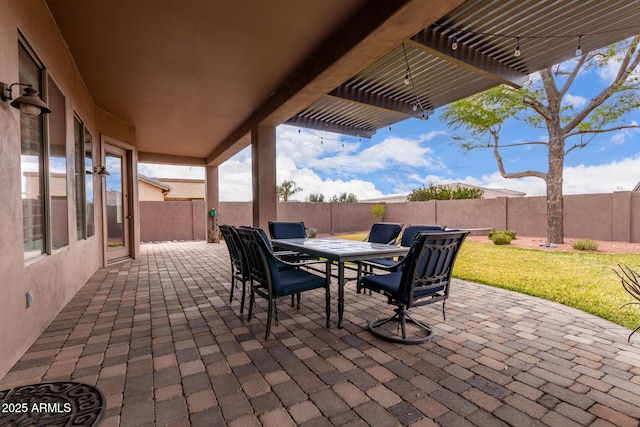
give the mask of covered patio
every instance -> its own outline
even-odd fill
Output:
[[[323,291],[306,292],[299,312],[280,300],[281,325],[273,328],[271,340],[264,341],[265,304],[259,299],[255,318],[250,322],[240,315],[238,298],[229,304],[230,268],[226,246],[201,242],[142,244],[139,258],[100,268],[73,298],[0,383],[0,389],[42,381],[79,381],[97,386],[106,395],[106,410],[101,426],[166,426],[405,425],[466,425],[637,426],[640,418],[640,342],[626,343],[629,331],[600,318],[551,302],[474,283],[456,281],[447,304],[447,320],[443,323],[440,306],[418,309],[425,320],[436,326],[436,340],[419,346],[396,345],[376,339],[363,326],[382,312],[390,310],[382,297],[356,295],[353,283],[347,287],[344,330],[335,326],[335,304],[332,328],[324,328]]]

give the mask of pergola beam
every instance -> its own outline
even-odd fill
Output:
[[[341,85],[333,91],[329,93],[329,95],[342,99],[399,113],[407,115],[408,117],[423,118],[423,111],[419,109],[413,110],[414,104],[401,101],[360,90]],[[432,111],[427,111],[427,115],[430,115]]]
[[[457,49],[453,50],[451,46],[451,39],[432,28],[426,28],[408,40],[409,44],[428,53],[495,81],[500,84],[506,84],[515,88],[521,88],[528,76],[474,49],[459,43]]]

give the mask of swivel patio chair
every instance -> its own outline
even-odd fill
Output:
[[[250,280],[250,273],[245,253],[237,231],[234,227],[225,224],[220,226],[220,230],[227,246],[231,263],[231,285],[229,302],[232,302],[234,293],[234,289],[236,289],[238,281],[242,283],[242,293],[240,309],[240,313],[243,314],[246,291],[246,282]]]
[[[362,274],[372,274],[374,269],[381,269],[387,271],[397,271],[397,266],[398,260],[391,258],[376,258],[360,262],[363,268],[358,270],[357,287],[357,293],[361,292],[360,282]],[[446,226],[438,225],[408,225],[402,232],[400,242],[400,246],[409,247],[412,245],[413,241],[418,234],[422,232],[435,232],[444,230]]]
[[[431,340],[433,336],[432,328],[427,324],[412,317],[409,312],[410,308],[436,303],[442,301],[443,316],[445,320],[445,301],[449,295],[452,270],[461,245],[469,232],[456,230],[430,233],[419,233],[414,239],[409,252],[395,267],[402,267],[400,271],[384,274],[363,277],[361,281],[362,287],[385,295],[388,299],[388,303],[396,306],[394,316],[376,320],[369,323],[368,328],[376,336],[388,341],[407,344],[418,344]],[[396,330],[384,327],[388,322],[397,322]],[[411,338],[407,333],[407,323],[414,325]]]
[[[275,324],[278,325],[277,297],[292,295],[311,290],[321,288],[325,289],[325,307],[327,322],[326,324],[329,328],[330,314],[330,264],[326,261],[326,273],[323,277],[298,268],[307,263],[306,261],[294,262],[279,261],[282,263],[291,266],[293,269],[284,270],[278,269],[278,260],[265,241],[259,229],[239,228],[238,232],[246,254],[251,276],[250,297],[248,313],[248,320],[251,320],[256,294],[268,299],[267,320],[265,340],[269,339],[272,317],[275,316]]]

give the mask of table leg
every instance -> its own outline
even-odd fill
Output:
[[[343,328],[342,323],[344,307],[344,287],[345,283],[344,272],[344,262],[340,261],[338,263],[338,328]]]
[[[330,296],[330,290],[331,274],[332,262],[327,260],[326,265],[326,272],[325,270],[326,278],[326,297],[325,301],[326,311],[326,327],[329,328],[330,326],[330,318],[331,310],[330,303],[331,305]]]

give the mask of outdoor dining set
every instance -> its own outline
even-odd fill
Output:
[[[338,292],[338,327],[342,329],[343,323],[345,283],[349,280],[355,280],[357,293],[375,292],[387,297],[387,303],[393,306],[395,312],[392,316],[375,319],[367,324],[371,333],[384,340],[407,344],[417,344],[431,340],[434,336],[432,327],[408,313],[410,308],[442,302],[443,317],[445,313],[444,304],[449,295],[452,271],[459,249],[469,232],[458,230],[448,230],[438,225],[409,225],[403,228],[403,224],[386,222],[374,222],[366,239],[362,241],[334,238],[309,238],[303,222],[275,221],[268,224],[268,234],[258,227],[222,225],[220,229],[228,248],[231,264],[231,278],[230,301],[234,299],[234,291],[241,284],[240,314],[244,313],[246,294],[249,290],[248,321],[252,318],[256,295],[265,298],[268,302],[265,339],[270,337],[272,317],[278,326],[278,312],[276,302],[278,298],[291,296],[291,305],[300,309],[301,293],[316,289],[325,289],[326,327],[331,325],[331,277],[337,278]],[[346,279],[345,270],[356,272],[355,278]]]

